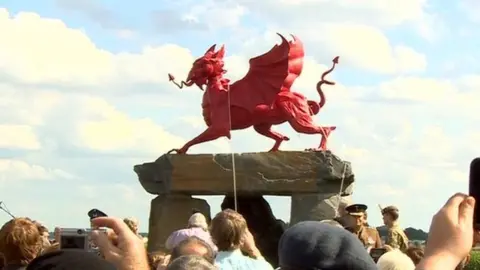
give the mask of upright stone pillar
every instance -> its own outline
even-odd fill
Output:
[[[327,219],[331,219],[336,216],[339,205],[341,201],[351,201],[351,195],[338,196],[338,193],[321,193],[319,194],[300,194],[291,196],[291,206],[290,225],[293,225],[299,222],[304,221],[310,220],[319,221]]]
[[[206,200],[191,197],[190,195],[172,195],[159,195],[151,201],[151,205],[149,222],[148,249],[150,251],[164,250],[166,241],[168,237],[173,231],[186,228],[188,220],[192,213],[192,209],[197,209],[209,219],[210,219],[210,207]]]

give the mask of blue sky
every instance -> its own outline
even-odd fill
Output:
[[[273,33],[295,34],[304,41],[307,55],[304,72],[293,88],[313,99],[318,99],[314,86],[320,74],[335,55],[340,55],[340,64],[333,76],[338,85],[327,89],[327,105],[316,119],[318,123],[338,125],[330,140],[330,149],[343,159],[351,161],[357,180],[353,197],[355,202],[367,204],[373,209],[369,215],[371,224],[380,225],[381,221],[376,205],[397,204],[402,212],[402,225],[427,229],[432,215],[452,193],[467,190],[468,163],[480,150],[475,142],[480,140],[478,107],[480,79],[477,46],[480,40],[475,36],[480,6],[473,1],[441,1],[409,0],[398,6],[381,4],[381,1],[298,1],[294,3],[265,0],[260,5],[251,0],[165,1],[142,1],[130,2],[66,0],[50,1],[6,0],[0,6],[0,116],[0,197],[14,214],[31,216],[51,226],[87,226],[86,212],[94,206],[113,215],[139,217],[143,231],[147,228],[151,196],[142,189],[132,171],[132,165],[153,160],[170,148],[180,146],[203,130],[200,111],[201,94],[197,89],[178,90],[167,82],[166,74],[172,71],[179,79],[186,74],[193,59],[214,43],[225,43],[227,47],[227,66],[229,79],[238,79],[246,72],[249,58],[266,51],[279,40]],[[192,153],[264,151],[271,147],[272,142],[248,130],[234,133],[232,141],[221,140],[192,148]],[[317,136],[297,135],[288,125],[277,128],[292,139],[282,147],[286,150],[297,150],[315,146],[319,140]],[[288,198],[269,198],[276,216],[289,220]],[[209,197],[213,212],[217,211],[222,197]],[[9,217],[0,213],[0,223]],[[119,207],[118,199],[126,204]]]

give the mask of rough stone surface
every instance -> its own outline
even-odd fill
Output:
[[[247,194],[256,193],[264,195],[284,195],[318,193],[338,193],[343,174],[346,187],[355,181],[350,163],[342,160],[329,151],[307,152],[287,152],[282,151],[269,153],[251,153],[235,154],[235,165],[237,189],[237,194]],[[160,194],[179,193],[193,195],[226,195],[233,192],[232,154],[175,155],[162,155],[156,162],[146,163],[134,166],[134,170],[138,176],[140,182],[147,192],[154,194]]]
[[[237,211],[243,215],[247,222],[249,229],[254,237],[257,245],[265,259],[276,268],[278,265],[278,246],[280,238],[285,229],[285,223],[275,217],[268,202],[260,195],[245,195],[237,197]],[[229,208],[234,209],[235,205],[233,196],[226,196],[221,205],[222,210]]]
[[[187,195],[159,195],[151,201],[151,206],[149,222],[148,249],[150,251],[164,250],[165,241],[172,232],[176,230],[182,229],[187,227],[188,219],[192,213],[192,209],[197,209],[207,217],[207,220],[210,220],[210,207],[206,200],[194,198]]]
[[[319,194],[308,194],[292,195],[291,200],[291,204],[290,225],[293,225],[299,222],[303,221],[312,220],[319,221],[327,219],[333,219],[336,215],[339,205],[341,201],[351,202],[351,195],[342,196],[341,195],[339,199],[338,193],[323,193]]]

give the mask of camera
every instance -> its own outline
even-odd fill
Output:
[[[91,240],[91,232],[94,231],[90,229],[76,228],[60,228],[60,249],[79,249],[87,251],[94,251],[97,249]],[[102,229],[98,229],[98,231],[102,231],[106,233],[106,230]]]

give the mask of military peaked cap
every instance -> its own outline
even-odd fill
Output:
[[[365,213],[368,207],[366,206],[368,205],[360,204],[353,204],[348,206],[344,209],[351,215],[361,215]]]

